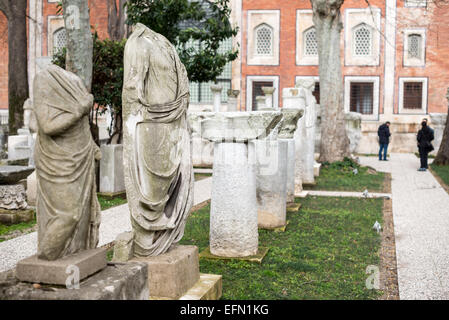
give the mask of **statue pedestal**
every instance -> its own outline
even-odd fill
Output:
[[[134,262],[144,262],[148,267],[148,285],[150,294],[148,298],[156,300],[195,299],[219,299],[221,296],[221,276],[200,274],[199,269],[199,261],[198,250],[197,246],[179,245],[171,249],[166,253],[158,256],[144,257],[136,257],[129,261]]]
[[[295,199],[295,141],[292,137],[291,139],[284,139],[287,143],[288,147],[287,148],[287,203],[294,203]]]
[[[257,197],[258,221],[258,227],[266,229],[272,229],[282,227],[286,225],[287,167],[287,157],[288,145],[285,140],[260,140],[255,142],[256,147],[257,169],[257,187],[256,191]]]
[[[73,272],[77,272],[79,276],[78,280],[81,281],[91,275],[105,268],[107,264],[106,253],[106,248],[97,248],[79,252],[79,253],[67,256],[53,261],[38,259],[36,255],[29,257],[18,262],[16,268],[16,277],[21,281],[36,283],[52,284],[57,285],[65,285],[68,278]],[[78,271],[74,271],[73,266],[77,267]]]
[[[253,140],[267,137],[283,117],[279,111],[263,111],[261,112],[217,112],[206,117],[202,122],[201,131],[202,137],[215,143],[214,152],[213,177],[210,217],[210,251],[212,255],[224,257],[239,257],[252,256],[258,254],[258,223],[256,189],[255,150]]]

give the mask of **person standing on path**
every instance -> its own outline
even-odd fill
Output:
[[[426,171],[428,168],[428,153],[435,149],[431,143],[434,139],[434,133],[432,129],[427,125],[427,121],[421,121],[422,128],[418,132],[417,139],[420,158],[421,163],[420,167],[417,171]]]
[[[388,120],[387,122],[381,125],[378,129],[379,145],[380,145],[379,154],[379,161],[383,160],[386,161],[387,161],[387,153],[389,141],[391,134],[389,129],[390,123]],[[382,151],[383,153],[383,159],[382,158]]]

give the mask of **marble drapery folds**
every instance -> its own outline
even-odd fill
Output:
[[[47,260],[54,260],[87,249],[91,249],[97,247],[100,219],[100,208],[96,195],[95,170],[95,160],[101,157],[99,149],[94,142],[91,135],[88,117],[93,101],[93,96],[88,92],[80,78],[74,74],[51,64],[49,68],[37,74],[34,80],[34,110],[38,127],[38,131],[35,146],[35,158],[37,181],[38,257]]]
[[[182,238],[187,217],[193,202],[193,173],[190,140],[186,116],[189,100],[189,86],[187,74],[184,66],[181,62],[173,45],[163,36],[154,32],[142,24],[137,24],[125,47],[123,101],[125,183],[133,228],[135,232],[134,245],[134,255],[139,256],[154,256],[164,253]]]

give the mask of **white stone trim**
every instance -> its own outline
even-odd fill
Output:
[[[381,32],[381,8],[370,7],[369,8],[359,9],[350,8],[345,10],[345,16],[344,27],[345,31],[344,35],[345,51],[344,49],[345,65],[348,66],[378,66],[380,63]],[[363,23],[371,28],[371,42],[371,55],[367,56],[356,56],[354,53],[354,41],[353,37],[355,29]]]
[[[296,65],[317,65],[319,64],[318,60],[318,56],[308,56],[304,54],[304,32],[308,30],[312,27],[314,27],[313,20],[313,11],[309,9],[302,10],[296,10]]]
[[[377,121],[379,116],[379,88],[380,76],[344,76],[344,107],[345,113],[350,112],[350,86],[351,82],[373,82],[373,114],[369,115],[362,114],[362,120],[366,120]]]
[[[247,65],[279,65],[280,39],[280,10],[247,10],[247,41],[246,45]],[[271,27],[273,32],[272,53],[271,55],[256,55],[256,36],[255,31],[261,24],[265,24]]]
[[[50,57],[54,56],[53,55],[53,47],[54,41],[53,36],[55,31],[59,30],[60,28],[65,27],[65,23],[62,15],[49,15],[47,18],[47,55]]]
[[[404,35],[403,36],[403,63],[405,67],[424,67],[426,59],[426,28],[411,28],[403,31]],[[412,34],[417,34],[421,36],[421,49],[420,58],[409,58],[408,55],[408,42],[409,44],[408,37]]]
[[[274,91],[273,98],[273,105],[274,109],[279,109],[279,76],[247,76],[246,79],[246,111],[253,111],[252,100],[252,83],[255,81],[273,81],[273,86],[277,89]]]
[[[415,8],[418,7],[427,7],[427,0],[403,0],[405,1],[404,6],[405,7]]]
[[[397,6],[396,0],[386,0],[385,34],[384,45],[385,45],[384,70],[384,89],[383,94],[384,98],[383,111],[384,116],[388,117],[394,113],[394,106],[396,87],[395,75],[396,61],[396,4]]]
[[[399,114],[427,114],[427,108],[428,88],[428,78],[422,77],[399,77]],[[407,109],[403,108],[403,100],[404,96],[403,92],[404,88],[404,82],[423,82],[422,89],[422,109]]]

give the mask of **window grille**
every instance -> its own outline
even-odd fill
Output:
[[[310,28],[304,32],[304,52],[306,56],[317,56],[318,54],[318,48],[316,34],[316,30],[314,27]]]
[[[273,32],[271,27],[265,24],[262,25],[256,28],[256,51],[257,55],[271,55],[272,53]]]
[[[403,108],[406,109],[421,109],[422,107],[422,89],[423,83],[421,82],[404,82],[403,89]]]
[[[364,114],[373,114],[373,82],[352,82],[350,86],[350,111],[359,113]]]
[[[421,35],[416,34],[412,34],[408,36],[408,54],[409,58],[416,58],[420,59],[421,57],[421,42],[422,38]]]
[[[252,110],[257,110],[257,104],[256,97],[259,96],[263,96],[265,95],[262,89],[262,87],[273,87],[274,85],[272,81],[253,81],[252,84]]]
[[[66,47],[67,41],[67,36],[65,28],[60,28],[53,33],[53,54],[57,54],[59,51]]]
[[[365,25],[363,25],[359,27],[354,31],[354,52],[356,56],[367,56],[371,55],[372,48],[372,35],[371,31],[369,27]]]

